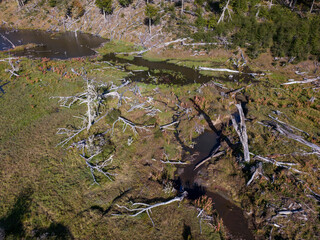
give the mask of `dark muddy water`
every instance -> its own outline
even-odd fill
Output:
[[[203,195],[205,195],[213,199],[214,207],[217,211],[227,229],[230,239],[239,240],[241,239],[246,240],[253,240],[254,238],[250,230],[249,229],[247,219],[244,217],[242,209],[237,206],[220,193],[207,191],[202,185],[197,176],[198,172],[202,170],[205,166],[205,164],[195,170],[194,169],[195,166],[204,159],[211,155],[212,151],[220,144],[219,139],[215,133],[211,131],[206,131],[195,140],[196,144],[192,150],[189,149],[190,154],[184,156],[185,160],[191,160],[191,163],[185,167],[178,168],[177,172],[179,176],[178,180],[180,187],[188,192],[188,198],[193,200],[198,198]]]
[[[0,51],[13,48],[12,42],[16,46],[24,45],[32,43],[39,45],[35,47],[12,53],[14,56],[27,56],[33,58],[44,58],[42,57],[50,58],[63,59],[79,57],[90,56],[96,54],[96,53],[93,49],[98,47],[107,40],[97,36],[82,33],[66,32],[62,33],[41,31],[39,30],[15,30],[3,28],[0,28]]]
[[[137,66],[146,67],[148,68],[148,71],[144,71],[134,72],[133,76],[128,77],[133,81],[151,83],[158,84],[156,83],[169,84],[178,84],[180,85],[196,83],[206,83],[212,80],[229,81],[243,81],[248,82],[253,81],[253,77],[247,73],[239,74],[222,74],[217,77],[207,76],[202,74],[196,69],[191,68],[183,66],[179,66],[173,63],[166,61],[149,61],[141,57],[136,57],[132,60],[117,57],[115,54],[111,53],[104,56],[102,61],[110,61],[123,64],[132,64]],[[216,67],[221,67],[222,68],[224,67],[217,63]],[[250,69],[245,69],[246,72],[250,72]]]

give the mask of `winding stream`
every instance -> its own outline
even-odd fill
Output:
[[[11,30],[0,27],[0,51],[12,48],[12,45],[23,45],[33,43],[38,45],[35,47],[12,53],[17,56],[27,56],[33,58],[45,57],[50,58],[64,59],[94,55],[96,52],[92,49],[98,47],[107,40],[99,37],[87,34],[70,32],[62,33],[55,33],[33,30]],[[206,131],[194,141],[197,143],[193,149],[187,149],[191,154],[184,156],[184,159],[192,160],[190,164],[177,170],[179,177],[177,180],[182,188],[188,191],[188,198],[195,199],[204,194],[213,199],[214,207],[221,217],[232,239],[255,239],[248,227],[247,221],[243,214],[242,210],[219,193],[209,192],[204,189],[198,181],[197,175],[204,165],[196,170],[194,170],[194,166],[199,162],[210,155],[212,150],[219,144],[217,135],[211,131]],[[136,57],[132,60],[129,60],[117,57],[113,54],[109,54],[104,57],[102,61],[110,61],[127,65],[133,64],[139,66],[147,67],[149,71],[135,71],[129,78],[133,81],[141,81],[149,83],[191,84],[192,83],[203,83],[211,81],[212,77],[202,75],[198,70],[173,64],[166,61],[158,62],[153,62],[146,60],[141,57]],[[249,75],[237,74],[232,76],[232,80],[243,79],[250,81]],[[230,76],[226,75],[214,78],[223,81],[230,81]],[[152,81],[156,78],[161,79],[156,82]],[[194,155],[193,159],[189,158]]]
[[[203,165],[195,170],[194,169],[196,165],[204,159],[211,155],[212,151],[220,144],[217,134],[212,131],[207,130],[195,140],[196,144],[193,149],[187,149],[191,153],[184,156],[184,160],[191,160],[191,164],[186,165],[188,166],[178,168],[177,172],[179,176],[178,179],[178,184],[182,189],[187,191],[189,199],[194,200],[203,195],[205,195],[213,199],[214,207],[217,211],[228,231],[229,239],[234,239],[241,240],[239,239],[253,240],[254,238],[248,226],[247,219],[244,217],[242,209],[237,206],[228,199],[223,194],[216,192],[210,192],[201,186],[201,180],[197,176],[199,172],[203,169],[205,165]]]

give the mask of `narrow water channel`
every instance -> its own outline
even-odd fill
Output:
[[[214,79],[216,81],[243,81],[248,82],[253,81],[253,77],[249,74],[245,73],[241,74],[219,74],[219,76],[214,77],[201,74],[199,70],[193,68],[182,66],[166,61],[150,61],[143,58],[144,57],[135,56],[133,60],[122,58],[117,57],[114,53],[110,53],[103,57],[102,61],[111,61],[117,63],[130,65],[134,65],[149,68],[145,71],[134,72],[132,76],[128,77],[133,81],[157,84],[159,83],[164,84],[174,84],[181,85],[197,83],[206,83]],[[220,63],[216,63],[215,67],[219,68],[219,67],[223,68]],[[246,69],[246,72],[251,72],[250,69]]]
[[[221,217],[229,235],[230,239],[237,240],[254,240],[254,237],[249,229],[247,219],[244,217],[242,209],[237,206],[221,194],[217,192],[208,192],[202,185],[198,178],[198,173],[206,166],[203,165],[195,170],[194,169],[196,165],[204,159],[211,155],[212,151],[220,144],[217,135],[212,131],[206,131],[195,140],[196,143],[193,149],[189,149],[190,155],[189,153],[184,156],[184,160],[192,160],[190,164],[181,167],[177,169],[178,178],[177,181],[181,188],[182,188],[188,192],[188,199],[194,200],[203,195],[210,197],[213,201],[214,205],[213,206],[217,211],[220,217]]]

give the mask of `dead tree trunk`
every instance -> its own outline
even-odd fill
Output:
[[[312,2],[312,4],[310,9],[310,13],[312,13],[313,8],[314,4],[314,0]]]
[[[181,17],[183,15],[184,9],[184,0],[181,0]]]
[[[235,117],[232,115],[231,114],[231,118],[234,128],[236,131],[239,137],[243,147],[244,155],[244,159],[246,162],[250,162],[250,157],[248,143],[248,139],[246,127],[245,122],[245,118],[241,104],[236,104],[236,106],[238,110],[240,118],[240,122],[239,125],[236,121]]]
[[[230,11],[228,7],[230,0],[228,0],[224,8],[223,7],[222,13],[217,23],[218,24],[222,21],[224,20],[225,12],[227,9],[230,17],[231,16],[230,13]]]
[[[24,1],[22,0],[16,0],[18,5],[20,8],[24,6]]]

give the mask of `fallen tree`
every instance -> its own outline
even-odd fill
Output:
[[[238,110],[240,118],[240,120],[239,125],[237,122],[234,116],[234,115],[231,114],[231,118],[233,126],[238,135],[240,139],[240,141],[243,147],[244,155],[244,159],[246,162],[250,162],[250,156],[249,151],[248,140],[247,131],[245,123],[245,118],[241,104],[236,104],[236,106]]]
[[[320,80],[320,77],[315,77],[317,78],[307,79],[306,79],[302,81],[292,81],[281,84],[281,85],[285,85],[298,84],[304,84],[313,82],[318,81]]]
[[[133,203],[132,206],[134,208],[128,208],[128,207],[116,204],[116,205],[118,208],[126,210],[128,212],[134,212],[133,214],[129,214],[126,216],[135,217],[145,212],[146,212],[154,227],[155,225],[155,224],[151,217],[151,210],[154,208],[170,204],[174,202],[180,202],[187,196],[187,192],[184,192],[182,195],[174,198],[165,202],[162,202],[151,205],[152,204],[140,203]],[[123,214],[113,214],[113,216],[118,216]]]

